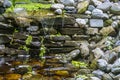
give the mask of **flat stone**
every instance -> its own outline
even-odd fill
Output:
[[[105,2],[97,6],[97,8],[102,10],[105,11],[109,11],[109,10],[112,5],[113,4],[109,2]]]
[[[87,28],[86,34],[93,35],[98,34],[98,28]]]
[[[3,44],[10,43],[11,40],[10,40],[8,36],[2,35],[0,35],[0,44]]]
[[[103,80],[113,80],[111,76],[108,74],[104,74],[103,76]]]
[[[113,68],[112,67],[111,72],[115,74],[119,74],[120,72],[120,68],[119,67],[117,68]]]
[[[90,27],[95,27],[100,28],[104,26],[103,20],[101,19],[90,19]]]
[[[74,6],[75,5],[75,1],[73,0],[60,0],[61,3],[67,6]]]
[[[51,9],[55,9],[53,10],[60,9],[64,9],[64,5],[62,4],[58,4],[60,3],[56,4],[52,4]]]

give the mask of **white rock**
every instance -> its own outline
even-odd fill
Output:
[[[77,18],[76,20],[76,24],[77,22],[79,26],[85,26],[87,24],[88,20],[89,19],[85,19]]]
[[[57,4],[53,4],[51,7],[51,9],[56,9],[54,10],[59,9],[64,9],[64,5],[59,3]]]
[[[55,13],[60,15],[61,13],[62,15],[62,9],[58,9],[54,11],[56,12]]]
[[[72,5],[73,7],[75,5],[75,1],[73,0],[60,0],[61,3],[65,5],[70,6]]]
[[[85,11],[85,14],[89,15],[93,12],[90,11]]]
[[[99,28],[104,26],[103,20],[101,19],[90,19],[90,27],[95,27]]]

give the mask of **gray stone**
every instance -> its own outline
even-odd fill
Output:
[[[103,11],[99,9],[94,9],[92,12],[92,17],[95,18],[103,18]]]
[[[23,8],[14,8],[14,13],[20,16],[26,16],[27,15],[27,11]]]
[[[88,8],[89,11],[93,11],[95,8],[95,6],[93,5],[89,5]]]
[[[55,13],[59,15],[62,14],[62,9],[58,9],[54,11],[56,12]]]
[[[115,59],[116,60],[118,56],[118,54],[114,52],[110,53],[106,53],[104,57],[105,57],[105,59],[109,62],[107,63],[112,63],[110,64],[114,63]]]
[[[114,63],[112,67],[115,68],[120,67],[120,58],[118,59],[114,62]]]
[[[0,50],[1,50],[5,49],[5,45],[0,45]]]
[[[99,59],[99,58],[104,56],[104,52],[99,48],[95,48],[95,49],[91,51],[94,53],[94,57],[97,59]]]
[[[109,11],[109,10],[112,5],[113,4],[109,2],[105,2],[97,6],[97,8],[102,10],[105,11]]]
[[[5,12],[5,8],[1,7],[0,8],[0,14],[4,13]]]
[[[103,20],[101,19],[90,19],[90,27],[95,27],[100,28],[104,26]]]
[[[98,61],[97,59],[98,64],[98,68],[101,70],[106,71],[107,65],[108,65],[107,61],[103,59],[99,59]]]
[[[102,80],[97,77],[91,77],[90,80]]]
[[[11,40],[10,40],[8,36],[2,35],[0,35],[0,44],[3,44],[10,43]]]
[[[104,73],[103,78],[102,80],[113,80],[111,76],[109,74],[105,74]]]
[[[81,43],[80,47],[81,55],[83,58],[87,57],[89,54],[89,50],[88,45],[83,43],[84,44]]]
[[[76,13],[77,10],[76,9],[74,6],[67,6],[64,8],[66,11],[66,13]]]
[[[91,72],[91,70],[89,69],[80,69],[78,72],[78,74],[90,74]]]
[[[116,3],[112,5],[111,9],[111,13],[116,14],[120,14],[120,5]]]
[[[94,75],[102,80],[102,75],[104,75],[104,72],[100,70],[96,70],[92,72],[93,75],[94,73]]]
[[[33,32],[38,30],[40,28],[37,26],[29,26],[27,29],[28,31],[32,31]]]
[[[3,7],[8,8],[13,4],[8,0],[4,0]]]
[[[120,67],[116,68],[112,68],[111,71],[111,72],[115,74],[119,74],[120,72]]]
[[[111,72],[112,64],[108,64],[107,67],[106,72]]]
[[[117,42],[116,40],[115,46],[120,46],[120,40],[118,40]]]
[[[61,0],[59,1],[65,5],[70,6],[74,6],[75,5],[75,1],[73,0]]]
[[[92,0],[92,2],[93,2],[95,6],[97,6],[101,4],[102,4],[102,2],[98,0]]]
[[[60,9],[64,9],[64,5],[59,3],[57,4],[52,4],[51,9],[55,9],[53,10]]]

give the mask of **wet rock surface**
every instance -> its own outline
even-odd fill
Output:
[[[120,40],[119,42],[120,35],[119,31],[120,21],[120,3],[116,0],[90,0],[92,1],[86,0],[56,0],[57,3],[53,3],[51,0],[47,2],[52,2],[50,9],[52,11],[54,11],[55,15],[47,16],[43,17],[42,19],[38,16],[32,15],[32,17],[28,15],[27,11],[23,8],[16,8],[14,11],[15,15],[11,17],[12,16],[6,15],[0,15],[0,72],[0,80],[4,79],[7,80],[17,80],[21,79],[26,80],[37,80],[41,79],[48,80],[120,80]],[[11,3],[6,0],[0,2],[0,13],[2,14],[6,8],[10,7]],[[44,4],[48,1],[41,0]]]

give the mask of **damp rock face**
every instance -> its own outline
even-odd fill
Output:
[[[33,14],[29,16],[29,14],[26,9],[22,8],[14,8],[14,14],[6,15],[8,14],[1,14],[5,12],[6,8],[10,7],[11,3],[7,0],[1,0],[0,3],[0,18],[0,79],[3,78],[9,80],[9,79],[13,80],[13,79],[17,80],[22,79],[41,79],[43,76],[43,80],[62,80],[60,79],[70,80],[119,80],[120,78],[120,27],[119,29],[120,23],[120,2],[117,0],[35,0],[43,4],[49,4],[52,6],[46,10],[51,10],[52,14],[48,13],[43,18],[42,14],[37,15]],[[49,3],[52,2],[52,4]],[[43,10],[44,13],[44,7]]]

